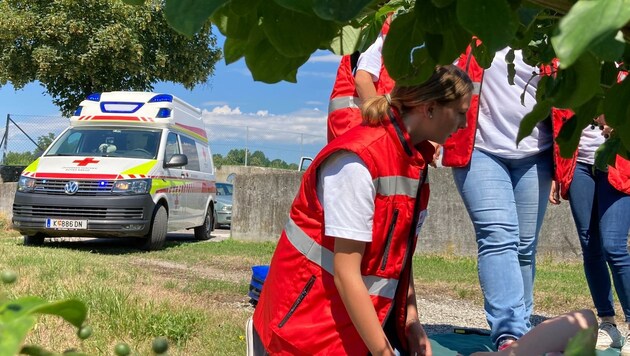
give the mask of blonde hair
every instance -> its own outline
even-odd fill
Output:
[[[458,100],[473,91],[473,86],[472,82],[466,73],[459,68],[453,65],[447,65],[443,66],[436,66],[433,74],[428,80],[418,85],[410,86],[395,86],[390,94],[383,95],[370,98],[361,106],[361,111],[363,119],[363,123],[372,126],[380,124],[382,119],[386,116],[390,107],[395,107],[403,114],[410,109],[425,103],[433,101],[441,105],[445,105],[451,102]]]

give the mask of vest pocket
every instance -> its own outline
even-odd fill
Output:
[[[316,278],[313,274],[307,282],[302,291],[287,313],[278,325],[279,329],[283,327],[309,292],[313,285],[316,279]]]
[[[391,240],[392,240],[396,225],[399,212],[399,210],[398,209],[394,209],[392,216],[392,221],[391,219],[390,225],[388,229],[387,236],[384,249],[384,252],[380,268],[381,270],[385,270],[391,245]]]

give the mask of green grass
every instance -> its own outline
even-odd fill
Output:
[[[171,344],[170,355],[241,355],[245,353],[244,323],[254,310],[249,306],[247,294],[252,265],[268,264],[275,247],[273,243],[242,242],[231,240],[205,243],[187,242],[169,242],[164,250],[148,253],[129,248],[73,243],[48,243],[41,247],[25,247],[13,231],[0,232],[0,270],[13,269],[19,274],[18,282],[7,287],[0,286],[0,299],[4,293],[9,298],[34,294],[49,300],[78,298],[89,306],[88,323],[94,327],[94,336],[82,342],[75,337],[75,330],[60,319],[52,317],[43,317],[27,339],[28,343],[37,343],[58,352],[73,347],[92,355],[111,354],[115,343],[126,342],[140,355],[150,354],[151,340],[158,336],[166,336]],[[477,277],[475,258],[444,256],[415,256],[413,262],[418,296],[424,298],[438,299],[447,296],[454,299],[470,300],[481,306],[482,300]],[[592,305],[580,263],[559,263],[544,261],[538,265],[536,285],[536,309],[537,313],[556,314]]]

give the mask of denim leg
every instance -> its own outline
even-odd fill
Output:
[[[538,238],[548,203],[548,199],[551,186],[553,165],[552,152],[549,150],[536,155],[516,160],[506,160],[511,176],[518,219],[519,235],[518,258],[523,281],[525,310],[524,321],[528,328],[531,327],[530,318],[534,307],[533,290],[535,275],[536,255]]]
[[[496,344],[499,337],[504,336],[522,337],[528,330],[528,326],[525,322],[526,316],[523,281],[518,257],[519,243],[519,223],[510,172],[504,163],[496,157],[474,149],[470,164],[466,167],[453,169],[454,180],[475,228],[478,251],[478,274],[483,295],[486,315],[491,331],[491,341]]]
[[[610,267],[615,288],[621,304],[625,317],[625,322],[630,322],[630,255],[628,252],[628,234],[630,230],[630,196],[623,193],[612,187],[608,181],[606,173],[596,171],[598,204],[600,220],[600,234],[603,248],[606,259]]]
[[[606,317],[615,315],[612,292],[612,288],[607,264],[602,250],[599,229],[599,218],[597,206],[595,177],[592,172],[593,166],[577,162],[573,179],[569,189],[569,202],[579,238],[583,256],[583,266],[586,279],[598,317]]]

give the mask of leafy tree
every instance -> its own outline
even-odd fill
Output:
[[[44,151],[51,145],[55,138],[55,134],[51,132],[50,132],[46,135],[42,135],[37,138],[37,144],[38,148],[36,149],[36,153],[38,152],[42,152]]]
[[[611,161],[616,151],[628,159],[630,147],[630,80],[617,84],[617,74],[630,63],[630,7],[628,0],[591,1],[587,0],[400,0],[383,1],[363,0],[317,0],[301,1],[279,0],[166,0],[166,16],[170,25],[182,33],[192,35],[201,28],[209,16],[226,38],[224,46],[225,60],[229,64],[243,57],[255,80],[271,83],[282,81],[295,82],[297,71],[317,49],[326,49],[338,54],[345,54],[364,49],[375,39],[387,13],[397,12],[383,47],[384,62],[391,76],[401,84],[422,83],[430,74],[434,65],[451,63],[470,44],[479,63],[488,67],[496,51],[507,46],[523,50],[525,62],[535,66],[550,64],[554,58],[559,58],[561,68],[551,76],[542,78],[538,86],[538,103],[532,112],[523,119],[519,139],[529,135],[536,123],[546,118],[552,106],[572,109],[576,114],[571,123],[564,126],[559,138],[563,155],[568,156],[577,148],[581,131],[595,116],[604,113],[616,133],[600,150],[597,162]],[[143,0],[124,0],[135,3]],[[618,68],[616,63],[627,63]],[[481,43],[472,40],[475,35]]]
[[[221,168],[224,163],[223,164],[224,159],[222,155],[220,154],[213,154],[213,162],[215,167],[217,168]]]
[[[6,153],[6,154],[3,160],[3,164],[9,166],[24,166],[29,164],[37,158],[36,155],[30,152],[16,152],[10,151]]]
[[[34,81],[39,81],[65,115],[70,115],[89,93],[116,90],[152,90],[153,84],[162,81],[171,81],[183,84],[188,89],[205,82],[214,71],[214,66],[222,54],[216,47],[216,37],[211,34],[210,24],[206,21],[195,28],[195,34],[189,37],[178,34],[167,25],[163,10],[163,1],[151,0],[138,7],[130,6],[118,0],[89,0],[79,1],[57,0],[46,1],[32,0],[2,0],[0,4],[0,86],[10,82],[17,90]]]
[[[243,149],[231,149],[226,155],[223,161],[223,164],[228,165],[244,165],[245,163],[245,150]]]
[[[257,150],[248,156],[248,165],[253,166],[264,167],[268,167],[270,163],[270,161],[265,155],[262,151]]]

